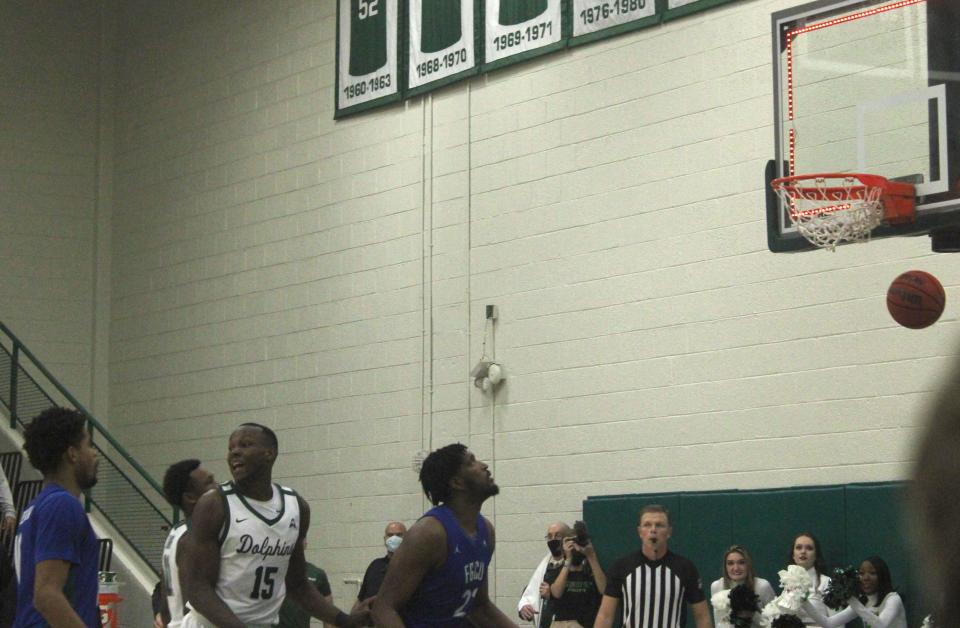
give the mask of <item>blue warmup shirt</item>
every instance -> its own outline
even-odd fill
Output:
[[[15,564],[18,582],[17,593],[17,610],[13,628],[45,627],[49,625],[35,609],[33,597],[36,564],[49,560],[62,560],[70,563],[68,578],[64,588],[64,594],[85,625],[90,628],[101,628],[97,601],[98,591],[98,541],[81,502],[58,484],[47,484],[22,515],[15,541]]]
[[[468,626],[466,618],[472,610],[479,590],[487,574],[487,569],[493,553],[485,520],[478,514],[476,525],[477,533],[475,537],[467,535],[449,508],[442,504],[425,513],[424,517],[430,516],[439,520],[445,529],[447,541],[447,559],[441,567],[428,573],[401,612],[406,628],[457,628]]]

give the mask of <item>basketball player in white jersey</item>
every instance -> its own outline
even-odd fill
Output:
[[[166,470],[163,480],[163,491],[168,503],[184,512],[184,519],[172,527],[164,544],[162,556],[162,588],[167,607],[161,612],[162,618],[161,625],[171,628],[180,628],[184,613],[185,600],[179,580],[179,571],[183,563],[183,554],[178,551],[182,537],[186,531],[196,503],[203,494],[217,486],[213,474],[202,467],[200,461],[195,459],[186,459],[173,464]]]
[[[309,527],[310,513],[308,505],[293,490],[272,483],[272,468],[278,453],[277,438],[271,429],[258,424],[244,423],[230,435],[227,459],[233,479],[201,497],[194,510],[190,528],[181,545],[185,552],[185,568],[179,573],[191,609],[184,617],[181,628],[265,628],[277,624],[280,608],[286,594],[315,618],[342,627],[363,626],[369,617],[369,600],[348,616],[326,600],[307,579],[303,543]]]

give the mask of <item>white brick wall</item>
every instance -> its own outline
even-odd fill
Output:
[[[118,86],[117,158],[111,387],[114,420],[125,443],[158,475],[172,461],[191,454],[204,458],[224,478],[225,437],[241,421],[260,421],[278,428],[283,454],[276,474],[310,500],[313,512],[309,557],[329,570],[338,603],[348,606],[356,588],[342,583],[345,576],[360,574],[379,547],[385,518],[412,520],[423,510],[413,472],[405,471],[421,443],[420,397],[421,359],[422,107],[392,112],[372,127],[367,119],[332,122],[333,7],[316,1],[165,7],[162,19],[145,4],[124,8]]]
[[[83,402],[89,402],[93,305],[93,259],[95,227],[99,14],[93,3],[6,3],[0,4],[0,35],[4,52],[0,56],[0,295],[0,318]]]
[[[111,420],[121,440],[157,475],[176,458],[201,456],[223,478],[226,436],[241,421],[262,421],[278,430],[282,452],[276,475],[305,495],[314,510],[308,557],[328,569],[338,604],[347,605],[356,588],[345,583],[381,552],[382,527],[390,519],[414,520],[426,506],[409,463],[418,449],[462,439],[492,465],[503,492],[485,510],[497,523],[499,547],[493,591],[508,611],[544,549],[542,531],[551,520],[578,518],[582,499],[593,494],[769,487],[903,478],[917,421],[959,339],[953,297],[960,275],[949,256],[932,256],[927,238],[886,240],[814,254],[772,255],[767,250],[762,171],[772,152],[769,15],[788,0],[751,0],[492,73],[398,105],[333,122],[334,4],[310,0],[159,4],[141,0],[120,6],[115,126],[110,367]],[[909,267],[933,271],[948,288],[948,308],[939,324],[919,333],[896,327],[882,302],[888,281]],[[500,307],[494,350],[509,375],[493,406],[466,377],[481,354],[485,303]],[[26,237],[62,237],[74,246],[70,260],[91,258],[89,205],[83,217],[18,215]],[[48,303],[66,289],[89,310],[90,269],[59,261],[71,274],[53,282],[47,265],[26,275]],[[29,303],[4,303],[1,313],[20,307],[33,330],[45,329]],[[77,315],[54,324],[58,334],[70,324],[90,329]],[[0,158],[0,176],[10,181],[11,157]],[[0,281],[20,277],[4,259]]]

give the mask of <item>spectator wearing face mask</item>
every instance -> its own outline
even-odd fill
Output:
[[[548,527],[545,537],[548,553],[541,561],[535,570],[518,603],[518,614],[521,619],[532,622],[538,628],[549,628],[552,620],[550,585],[544,581],[547,569],[562,566],[564,560],[563,539],[572,535],[571,529],[564,522],[555,522]]]
[[[364,600],[377,594],[385,576],[392,555],[400,545],[406,532],[406,527],[402,522],[393,521],[386,526],[384,534],[384,542],[387,552],[385,556],[374,559],[367,568],[358,593],[357,604]]]

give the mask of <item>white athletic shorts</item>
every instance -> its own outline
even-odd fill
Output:
[[[217,628],[199,613],[191,609],[187,614],[185,614],[179,628]],[[250,624],[245,627],[248,628],[274,628],[274,626],[269,624]]]

